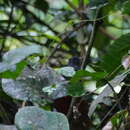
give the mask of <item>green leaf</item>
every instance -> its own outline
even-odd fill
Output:
[[[16,69],[11,71],[12,70],[8,70],[2,73],[0,73],[0,78],[9,78],[16,79],[20,74],[24,68],[27,63],[24,61],[21,62],[17,64],[16,65]]]
[[[106,72],[110,73],[114,71],[120,64],[121,66],[121,63],[122,57],[128,53],[128,50],[130,50],[130,39],[129,41],[130,37],[130,33],[126,34],[122,36],[118,39],[112,44],[108,47],[108,49],[106,53],[102,58],[101,66]]]
[[[83,80],[82,79],[88,80],[88,81],[92,80],[96,80],[97,81],[105,77],[106,75],[106,73],[102,72],[89,72],[84,70],[80,70],[78,71],[77,71],[73,77],[71,79],[69,84],[67,88],[68,94],[69,95],[77,97],[80,96],[84,95],[86,91],[85,90],[83,83]]]
[[[124,110],[120,111],[113,115],[110,120],[112,123],[114,127],[115,127],[119,126],[124,119],[128,116],[128,111]]]
[[[67,89],[68,96],[69,95],[75,97],[79,97],[85,94],[85,92],[86,92],[82,82],[76,82],[68,84]]]
[[[59,69],[58,72],[59,73],[64,76],[68,77],[72,77],[75,73],[75,71],[73,67],[63,67]]]
[[[16,67],[13,65],[15,65],[23,60],[27,57],[31,55],[36,53],[37,54],[42,54],[42,47],[37,45],[34,45],[30,46],[25,46],[21,48],[18,48],[14,50],[12,50],[4,54],[3,58],[3,62],[0,63],[0,73],[5,72],[3,71],[11,70],[9,69]]]
[[[84,0],[84,4],[88,4],[89,0]]]
[[[50,35],[45,33],[42,33],[42,35],[49,39],[54,41],[57,42],[61,42],[61,39],[57,36]]]
[[[45,13],[47,13],[49,6],[47,1],[43,0],[36,0],[34,4],[36,8],[37,8],[44,12]]]
[[[77,8],[79,4],[79,0],[72,0],[72,2]]]
[[[129,2],[125,2],[123,6],[123,13],[126,14],[130,14],[130,2],[128,1]]]
[[[104,72],[89,72],[84,70],[80,70],[78,71],[77,71],[75,75],[74,75],[70,81],[71,82],[75,82],[85,77],[89,79],[90,80],[96,80],[96,81],[101,79],[105,77],[106,75],[106,73]]]
[[[67,118],[62,114],[61,113],[53,112],[49,112],[42,109],[38,107],[32,106],[30,107],[25,107],[19,110],[15,117],[15,123],[18,129],[21,130],[69,130],[69,126]]]

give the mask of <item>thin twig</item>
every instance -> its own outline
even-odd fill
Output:
[[[112,90],[114,94],[115,99],[118,100],[117,93],[115,91],[113,87],[109,82],[109,81],[106,80],[109,86]],[[120,102],[118,104],[119,106],[120,111],[122,108]]]
[[[11,10],[9,17],[9,22],[8,23],[7,30],[9,31],[11,24],[13,16],[14,9],[14,5],[12,5]]]
[[[81,69],[85,69],[86,66],[89,62],[90,55],[93,44],[94,36],[95,31],[96,21],[93,22],[93,27],[90,37],[88,44],[88,48],[86,53],[83,59],[82,66],[81,64]],[[98,15],[99,9],[96,11],[96,15],[95,19],[96,19]]]
[[[111,16],[115,13],[111,12],[112,13],[108,14],[96,19],[85,19],[79,20],[79,22],[77,23],[83,22],[87,22],[87,21],[91,22],[95,21],[99,21],[109,16]],[[116,25],[110,24],[106,24],[109,26],[114,26]],[[116,27],[119,29],[124,29],[121,27]],[[125,15],[121,15],[119,16],[123,16]],[[125,29],[127,29],[126,27]],[[128,29],[129,29],[129,28],[128,27]]]
[[[99,31],[105,35],[112,40],[115,40],[118,39],[106,31],[103,27],[100,26],[99,29]]]
[[[11,28],[13,29],[10,30],[10,33],[14,33],[13,32],[16,28],[19,23],[19,22],[21,19],[23,15],[21,14],[17,21],[16,22],[15,26]]]
[[[121,70],[122,65],[121,64],[115,68],[115,70],[105,77],[108,78],[114,76],[119,70],[120,68]]]
[[[108,82],[105,78],[105,80],[109,86],[112,90],[114,94],[115,98],[117,95],[113,87],[109,82],[109,80]]]
[[[9,15],[9,18],[7,27],[5,32],[8,33],[9,32],[12,20],[14,8],[14,5],[11,6],[11,11]],[[0,55],[0,59],[2,59],[2,53],[5,45],[6,39],[6,35],[4,35],[3,38],[2,44],[0,50],[1,54]]]
[[[73,97],[70,104],[67,115],[67,118],[70,119],[71,114],[73,110],[73,107],[75,103],[77,98],[75,97]]]
[[[54,54],[57,50],[57,49],[61,47],[62,43],[64,43],[69,36],[73,33],[78,30],[86,24],[87,23],[83,23],[78,26],[73,30],[67,33],[65,37],[64,35],[64,37],[61,41],[61,42],[56,45],[56,46],[52,51],[48,57],[46,61],[46,63],[47,65],[49,61]]]
[[[81,16],[82,18],[82,15],[79,10],[75,7],[73,3],[72,4],[69,0],[65,0],[68,5],[73,9],[74,9],[74,10],[80,18]]]
[[[84,0],[79,0],[79,8],[83,8],[84,6]]]
[[[94,21],[93,24],[93,29],[91,33],[90,38],[88,45],[88,49],[83,60],[81,67],[81,69],[84,69],[85,67],[89,62],[88,61],[86,65],[86,60],[88,60],[90,56],[90,54],[93,44],[93,40],[95,29],[96,21]],[[76,97],[72,97],[71,103],[67,114],[68,120],[70,118],[73,110],[73,107],[77,99]],[[96,17],[95,20],[97,18],[98,12],[96,12]]]
[[[110,114],[115,108],[118,104],[125,94],[127,89],[122,93],[122,95],[120,97],[113,106],[109,111],[104,117],[101,122],[100,125],[101,127],[101,125],[104,121]]]
[[[29,10],[25,8],[24,9],[27,13],[31,14],[32,17],[40,24],[45,26],[51,31],[55,34],[57,35],[59,33],[55,30],[45,22],[39,18],[32,12]]]

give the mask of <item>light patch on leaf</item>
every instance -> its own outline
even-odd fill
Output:
[[[59,69],[58,72],[59,73],[63,75],[63,76],[70,77],[74,76],[76,72],[75,71],[73,67],[63,67]]]
[[[42,90],[44,92],[49,94],[47,95],[51,95],[56,89],[55,85],[51,85],[53,86],[44,87]]]
[[[108,122],[103,128],[102,130],[112,130],[112,123],[110,122]]]
[[[128,69],[130,65],[130,55],[123,57],[122,62],[123,67],[126,69]]]

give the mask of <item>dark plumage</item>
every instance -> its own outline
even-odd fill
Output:
[[[80,59],[76,56],[72,57],[70,60],[69,58],[68,66],[74,67],[75,70],[79,70],[81,65],[81,63]]]

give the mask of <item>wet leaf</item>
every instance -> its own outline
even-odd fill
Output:
[[[67,119],[63,114],[55,112],[49,112],[37,107],[33,106],[29,107],[25,107],[19,110],[15,117],[15,123],[18,129],[21,130],[69,130],[69,127]]]
[[[44,67],[41,69],[39,69],[35,71],[28,69],[30,68],[25,68],[23,72],[16,80],[10,79],[2,79],[2,87],[4,91],[5,92],[10,96],[16,99],[27,101],[37,102],[39,103],[43,101],[43,98],[47,100],[57,99],[58,98],[62,97],[66,95],[66,91],[65,87],[64,78],[58,74],[49,67]],[[56,86],[55,90],[51,93],[51,95],[47,93],[42,90],[44,87],[53,86],[51,85],[56,85]]]

